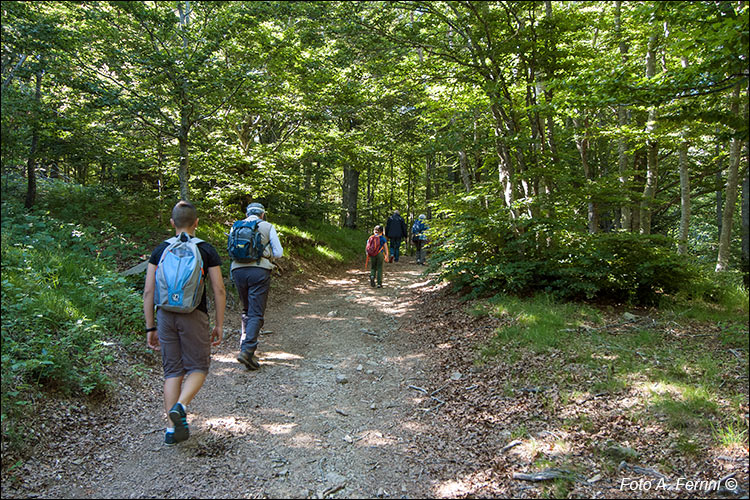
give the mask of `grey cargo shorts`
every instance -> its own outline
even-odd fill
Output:
[[[197,309],[190,313],[176,313],[157,309],[157,329],[165,378],[179,377],[197,371],[207,373],[209,369],[211,353],[211,345],[208,315],[204,312]]]

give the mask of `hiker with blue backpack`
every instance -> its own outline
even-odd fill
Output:
[[[264,323],[264,317],[271,280],[271,272],[275,265],[270,260],[281,258],[284,253],[275,227],[266,220],[265,207],[259,203],[250,203],[246,209],[246,218],[235,222],[228,237],[227,250],[232,259],[231,275],[243,305],[240,350],[237,360],[249,370],[256,370],[261,366],[255,353],[258,346],[259,334]]]
[[[187,406],[202,387],[209,369],[212,345],[217,346],[223,338],[223,326],[226,296],[221,269],[221,258],[213,246],[195,237],[198,220],[196,208],[189,202],[180,200],[173,208],[170,221],[175,230],[176,236],[161,243],[151,254],[147,269],[143,297],[143,303],[148,347],[161,352],[164,379],[164,402],[168,420],[164,441],[169,446],[188,439]],[[206,274],[210,277],[215,303],[215,326],[210,330],[205,287]]]
[[[383,266],[385,261],[389,259],[389,251],[386,238],[383,234],[383,225],[378,225],[374,227],[373,234],[368,239],[366,246],[366,268],[369,261],[371,261],[370,268],[370,286],[375,287],[377,278],[377,287],[382,289]]]
[[[422,265],[426,265],[425,251],[423,247],[427,242],[427,237],[426,232],[429,228],[425,222],[426,218],[425,214],[420,214],[418,218],[414,223],[412,227],[412,241],[415,245],[416,249],[416,263]]]

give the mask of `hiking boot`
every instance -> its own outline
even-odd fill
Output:
[[[237,360],[245,366],[249,370],[256,370],[260,367],[258,358],[254,354],[254,352],[248,351],[243,351],[238,355]]]
[[[381,288],[384,286],[382,284],[378,284],[377,287],[377,288]]]
[[[174,433],[168,433],[165,436],[165,444],[175,444],[184,441],[189,438],[189,427],[186,420],[186,414],[183,408],[179,403],[176,403],[170,410],[168,415],[175,427]],[[169,434],[172,434],[173,443],[168,442]]]

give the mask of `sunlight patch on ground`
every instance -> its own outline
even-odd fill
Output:
[[[436,496],[439,498],[451,498],[462,497],[471,492],[472,481],[470,477],[465,479],[459,479],[446,481],[436,487]]]
[[[350,285],[350,286],[355,284],[356,283],[351,280],[327,280],[326,282],[327,284],[339,286],[344,285]]]
[[[633,384],[633,388],[641,395],[647,398],[649,398],[655,395],[663,396],[668,394],[673,396],[682,397],[684,389],[677,385],[663,382],[639,382]]]
[[[385,359],[387,362],[398,363],[415,360],[419,360],[424,358],[425,354],[422,353],[418,354],[409,354],[404,356],[392,357],[386,357]]]
[[[306,448],[310,449],[317,448],[321,447],[323,441],[319,438],[312,434],[304,433],[296,434],[291,438],[291,446],[299,448]]]
[[[282,351],[267,351],[263,353],[262,359],[265,361],[268,360],[297,360],[304,359],[304,357],[299,355]]]
[[[395,445],[398,440],[391,436],[384,436],[383,433],[377,430],[368,430],[360,433],[360,438],[361,440],[359,444],[361,446],[382,446]]]
[[[269,433],[275,435],[286,434],[290,434],[298,424],[294,423],[284,423],[286,424],[278,423],[272,424],[262,424],[261,427]]]
[[[403,429],[411,431],[415,433],[425,432],[426,426],[420,422],[405,421],[400,425]]]
[[[594,353],[592,353],[591,356],[592,359],[598,359],[607,360],[611,361],[619,359],[621,357],[618,355],[609,355]]]
[[[228,363],[232,364],[236,364],[238,363],[236,359],[236,354],[212,354],[212,362]]]
[[[430,279],[426,281],[422,282],[416,282],[410,285],[406,286],[406,288],[411,289],[415,289],[424,287],[430,283]]]
[[[252,424],[239,419],[233,416],[229,416],[227,417],[221,417],[206,419],[203,424],[202,427],[210,431],[214,429],[227,430],[235,434],[245,434],[251,432],[253,429]]]

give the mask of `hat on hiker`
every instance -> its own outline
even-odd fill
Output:
[[[426,219],[426,215],[425,214],[421,214],[417,217],[420,219]]]
[[[247,216],[254,215],[260,215],[264,213],[265,209],[263,205],[259,203],[251,203],[247,206],[246,210],[246,214]]]

